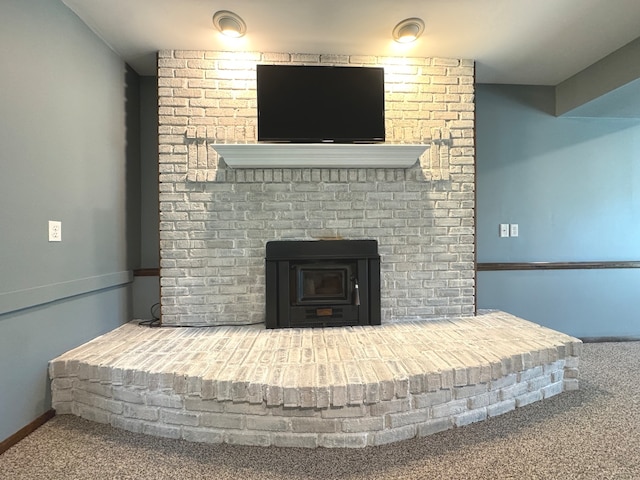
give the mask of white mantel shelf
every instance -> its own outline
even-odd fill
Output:
[[[422,154],[430,146],[425,144],[344,144],[322,143],[262,143],[260,144],[215,144],[211,145],[224,160],[229,167],[236,168],[407,168],[413,166]]]

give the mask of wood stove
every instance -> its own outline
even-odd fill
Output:
[[[376,240],[321,240],[317,241],[271,241],[266,244],[266,328],[349,326],[358,325],[381,325],[380,296],[380,262]]]

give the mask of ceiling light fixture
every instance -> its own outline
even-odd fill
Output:
[[[215,13],[213,17],[213,25],[224,35],[233,38],[238,38],[243,36],[246,32],[246,24],[238,15],[232,12],[224,10],[222,10]]]
[[[413,17],[406,19],[398,23],[393,30],[393,37],[396,42],[403,43],[409,43],[415,41],[423,32],[425,28],[425,25],[422,19]]]

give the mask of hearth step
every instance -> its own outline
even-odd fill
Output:
[[[131,322],[64,354],[49,363],[54,407],[58,414],[72,414],[132,431],[201,442],[314,447],[360,447],[383,444],[432,433],[492,417],[577,387],[580,340],[501,312],[492,311],[473,317],[401,322],[375,326],[271,330],[256,326],[148,329]]]

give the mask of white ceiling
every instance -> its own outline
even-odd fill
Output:
[[[155,51],[163,49],[213,50],[378,55],[467,58],[476,60],[478,83],[555,85],[640,36],[640,0],[217,0],[62,0],[78,16],[141,75],[155,75]],[[235,43],[223,38],[212,26],[212,14],[223,9],[234,11],[247,23],[247,35]],[[399,20],[414,16],[421,17],[426,23],[426,33],[414,44],[403,49],[391,40],[391,31]]]

